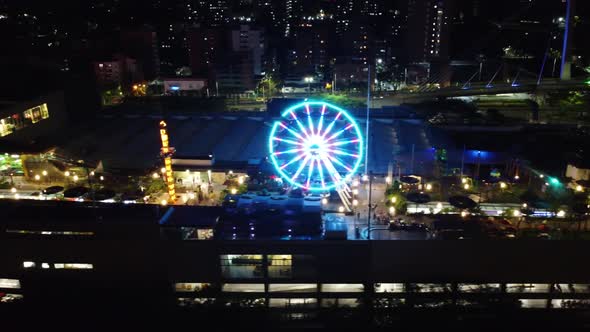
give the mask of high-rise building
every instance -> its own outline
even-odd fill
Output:
[[[285,28],[284,33],[285,37],[290,37],[292,34],[295,27],[299,22],[301,18],[303,11],[303,6],[301,0],[285,0],[285,20],[284,24]]]
[[[253,75],[260,75],[263,71],[263,58],[266,48],[266,44],[264,30],[259,28],[254,28],[250,25],[242,24],[231,30],[231,39],[232,51],[237,52],[250,52],[253,63],[252,65],[253,69]]]
[[[409,0],[408,5],[408,39],[407,48],[410,62],[429,62],[433,60],[447,60],[449,53],[449,38],[450,26],[449,22],[451,11],[452,0]]]
[[[223,25],[229,22],[229,11],[228,4],[226,0],[209,0],[208,7],[208,21],[212,26],[216,26]]]
[[[343,1],[339,1],[336,6],[335,18],[336,22],[336,34],[340,35],[348,31],[352,28],[352,19],[354,15],[353,11],[354,9],[354,0],[345,0]]]
[[[208,28],[201,26],[197,26],[188,31],[187,35],[187,39],[189,55],[189,62],[193,75],[208,76],[211,80],[213,77],[212,69],[219,53],[228,49],[227,31],[222,28]]]
[[[158,43],[156,33],[150,26],[145,26],[140,28],[131,30],[125,30],[121,32],[120,41],[122,54],[137,60],[137,64],[143,72],[145,79],[152,80],[159,76],[160,64]]]

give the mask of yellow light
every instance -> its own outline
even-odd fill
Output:
[[[467,183],[467,178],[462,178],[462,180],[461,180],[463,184]]]
[[[426,187],[427,192],[428,191],[432,190],[432,184],[427,184]]]
[[[354,199],[352,202],[353,207],[354,206],[357,206],[358,204],[358,200]]]
[[[14,198],[18,200],[20,197],[18,193],[17,192],[14,196]]]
[[[14,186],[12,189],[11,187],[11,191],[12,193],[16,193],[17,191],[17,190]]]
[[[244,178],[245,177],[241,176],[239,177],[238,178],[238,182],[240,185],[244,183]]]
[[[344,208],[343,206],[340,206],[338,210],[339,210],[340,213],[343,213],[345,209]]]
[[[166,206],[167,204],[167,200],[163,199],[163,201],[162,199],[160,203],[162,206]]]
[[[152,176],[155,180],[156,179],[160,176],[155,172],[152,174]]]
[[[521,211],[515,210],[513,212],[513,216],[515,217],[519,217],[521,213],[519,212]]]
[[[462,211],[461,213],[461,217],[466,217],[469,213],[466,211]]]
[[[522,206],[523,208],[527,208],[528,204],[527,206],[527,203],[523,203]]]
[[[396,214],[395,213],[395,207],[391,206],[390,208],[389,206],[389,213],[392,215]]]
[[[565,217],[566,214],[564,210],[559,210],[557,214],[557,217]]]
[[[43,170],[42,173],[43,176],[47,176],[48,172],[45,170]]]
[[[397,199],[396,195],[395,197],[394,195],[391,199],[392,204],[393,203],[396,203]]]
[[[93,172],[92,170],[90,173],[90,176],[94,176],[95,174],[94,170]]]
[[[466,183],[464,186],[464,189],[467,190],[470,188],[469,184]]]
[[[137,90],[138,88],[138,86],[137,85],[133,85],[133,90]]]
[[[78,181],[79,177],[76,175],[74,175],[73,179],[74,181]]]
[[[35,180],[38,180],[36,181],[40,180],[40,176],[38,174],[36,175],[35,176]]]
[[[231,193],[235,195],[237,193],[237,189],[236,188],[232,188],[231,191]]]
[[[576,187],[576,191],[581,192],[583,191],[583,187],[581,185],[577,185]]]
[[[162,167],[160,171],[162,172],[160,173],[166,173],[166,168]]]
[[[328,203],[328,200],[325,198],[322,199],[322,204],[325,205]]]
[[[69,171],[65,171],[64,175],[67,177],[71,176],[70,175],[70,172]]]
[[[503,182],[500,182],[500,185],[501,189],[505,189],[507,186],[507,184]]]

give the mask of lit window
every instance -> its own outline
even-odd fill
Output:
[[[316,298],[271,298],[269,301],[269,307],[274,308],[313,308],[317,307],[318,302]]]
[[[268,255],[268,272],[270,278],[290,278],[292,275],[292,255]]]
[[[411,284],[409,285],[411,290],[415,292],[424,293],[425,293],[451,292],[451,284],[447,284],[445,283],[441,284],[429,283],[424,283],[422,284]]]
[[[321,300],[321,307],[326,308],[355,308],[359,306],[360,304],[360,299],[354,298],[325,298]]]
[[[210,287],[210,283],[174,283],[174,288],[176,292],[199,292],[203,290],[205,288]]]
[[[35,268],[36,264],[34,262],[30,261],[27,261],[23,262],[23,267],[26,268]]]
[[[296,293],[313,292],[317,292],[317,284],[310,283],[308,284],[269,284],[269,292],[279,292]]]
[[[395,293],[399,293],[404,292],[404,284],[402,283],[376,283],[374,287],[375,287],[375,292],[378,293],[390,293],[388,292]]]
[[[0,288],[11,289],[20,289],[21,287],[20,280],[16,279],[10,279],[0,278]]]
[[[546,308],[548,300],[546,299],[519,299],[522,308]]]
[[[488,284],[458,284],[458,292],[473,293],[480,293],[499,292],[500,290],[500,284],[497,284],[492,283]]]
[[[225,278],[263,278],[262,259],[262,255],[252,254],[242,254],[240,255],[221,255],[220,258],[221,262],[222,276]]]
[[[223,284],[222,287],[222,291],[225,292],[264,292],[265,290],[264,288],[264,284],[247,284],[243,283],[239,284],[238,283],[234,284]]]
[[[506,287],[506,291],[509,293],[548,293],[550,289],[550,284],[507,284]]]
[[[363,292],[364,290],[364,285],[362,284],[322,284],[321,287],[321,291],[324,292],[341,293],[345,293],[349,292],[350,293]]]
[[[50,267],[51,266],[47,263],[42,263],[41,266],[43,269],[49,269]]]
[[[83,263],[55,263],[54,266],[55,269],[93,269],[93,264]]]
[[[22,301],[24,295],[18,294],[0,293],[0,303],[8,303]]]
[[[590,284],[555,284],[553,289],[555,292],[562,293],[590,293]]]

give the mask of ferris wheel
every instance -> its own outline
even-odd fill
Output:
[[[343,109],[329,103],[317,101],[308,101],[293,106],[282,112],[282,117],[273,124],[269,138],[269,151],[271,161],[280,177],[295,187],[313,191],[339,190],[351,176],[355,174],[362,161],[363,153],[363,138],[358,125],[348,112]]]

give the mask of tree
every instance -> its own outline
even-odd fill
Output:
[[[271,97],[277,94],[278,92],[278,79],[276,78],[271,74],[266,74],[261,80],[258,85],[257,89],[259,94],[261,94],[264,99],[265,97],[266,96]]]

